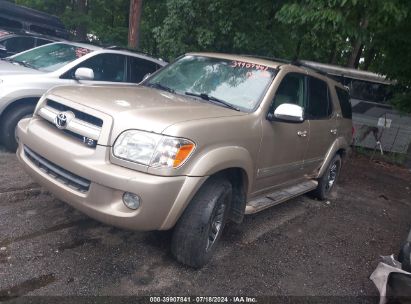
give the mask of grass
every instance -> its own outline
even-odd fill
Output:
[[[374,160],[377,160],[397,165],[404,166],[407,159],[407,154],[390,152],[384,152],[383,156],[382,154],[381,156],[380,150],[376,149],[377,150],[356,146],[353,147],[353,152],[364,156]]]

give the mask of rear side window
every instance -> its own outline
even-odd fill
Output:
[[[351,105],[349,93],[345,90],[338,87],[335,87],[337,94],[343,117],[351,119],[352,117],[352,107]]]
[[[158,68],[159,66],[155,63],[151,61],[135,57],[133,57],[129,56],[129,82],[136,83],[137,83],[141,82],[146,74],[155,72]]]
[[[308,104],[305,112],[307,119],[326,119],[331,115],[332,111],[332,107],[327,83],[325,81],[312,77],[308,77]]]

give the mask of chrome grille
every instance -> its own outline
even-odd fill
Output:
[[[67,170],[47,160],[26,146],[24,146],[24,152],[26,157],[35,165],[41,170],[47,174],[54,179],[61,183],[66,185],[72,189],[78,191],[82,193],[86,193],[89,189],[90,185],[90,181],[74,174]]]
[[[58,112],[71,111],[74,113],[76,118],[82,121],[87,122],[93,125],[100,127],[102,127],[103,123],[103,120],[83,112],[77,110],[68,106],[59,103],[51,100],[47,100],[46,104],[50,107],[58,111]]]
[[[56,102],[51,100],[47,100],[44,106],[39,109],[37,113],[38,115],[64,132],[82,141],[89,146],[94,147],[99,139],[103,124],[103,120],[65,105]],[[64,126],[58,126],[57,121],[59,114],[68,114],[69,118]]]

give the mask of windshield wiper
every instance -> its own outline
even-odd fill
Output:
[[[151,83],[147,84],[148,87],[155,88],[166,91],[171,93],[175,93],[175,90],[166,86],[161,84],[162,83],[157,82],[155,83]]]
[[[185,92],[186,95],[198,97],[204,100],[208,101],[212,101],[213,103],[217,103],[222,105],[228,108],[238,111],[240,111],[241,110],[237,107],[225,101],[210,95],[203,93],[197,93],[189,92]]]
[[[36,68],[32,65],[24,61],[18,61],[11,58],[3,58],[3,60],[13,63],[16,63],[23,66],[29,68],[36,69],[38,68]]]
[[[31,68],[33,69],[37,69],[37,68],[30,64],[25,61],[15,61],[18,63],[24,66],[25,67]]]

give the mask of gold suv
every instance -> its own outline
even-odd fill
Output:
[[[114,85],[76,86],[57,87],[47,92],[40,100],[32,118],[20,121],[18,128],[19,148],[17,154],[22,166],[38,182],[64,201],[93,218],[111,225],[133,230],[166,230],[174,227],[172,242],[172,253],[181,263],[200,268],[210,259],[225,224],[229,220],[240,223],[245,215],[255,213],[306,192],[312,192],[321,199],[326,199],[333,187],[340,171],[343,157],[347,154],[352,135],[351,110],[348,92],[343,86],[327,77],[301,65],[253,57],[210,53],[189,53],[145,79],[140,85],[127,87]]]

